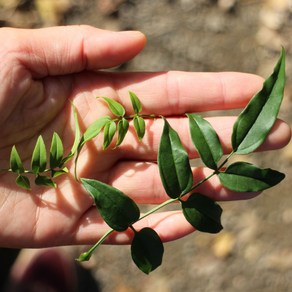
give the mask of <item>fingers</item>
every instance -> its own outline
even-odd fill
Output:
[[[152,214],[134,224],[135,229],[139,230],[145,227],[153,228],[158,234],[163,242],[175,240],[194,232],[194,228],[186,220],[181,211],[168,211],[166,212],[161,212]],[[75,238],[76,244],[86,244],[91,243],[93,244],[100,238],[110,229],[101,219],[95,207],[92,207],[79,222],[79,227],[75,234]],[[109,244],[130,244],[133,237],[133,231],[129,229],[124,232],[114,232],[106,239],[104,243]]]
[[[145,136],[141,142],[137,139],[136,134],[132,131],[127,134],[123,143],[118,149],[120,159],[129,160],[129,159],[138,161],[140,160],[145,161],[152,161],[157,160],[158,151],[163,125],[162,119],[148,121],[146,128],[147,130]],[[266,140],[258,150],[263,151],[276,149],[284,147],[290,140],[291,136],[291,131],[289,126],[284,122],[280,120],[277,120]],[[211,124],[217,133],[224,152],[226,155],[232,151],[231,140],[233,125],[237,117],[211,117],[207,119]],[[197,158],[198,154],[191,140],[189,132],[188,118],[167,118],[170,124],[178,133],[184,146],[189,154],[190,158]]]
[[[99,76],[96,81],[100,84],[109,80],[113,80],[112,84],[116,92],[116,96],[109,97],[119,99],[131,112],[131,107],[128,94],[128,90],[136,93],[141,100],[143,107],[145,113],[149,113],[161,115],[178,115],[187,112],[196,112],[214,110],[219,110],[237,108],[245,106],[254,94],[261,89],[263,81],[261,77],[250,74],[230,72],[212,73],[200,73],[169,71],[171,72],[149,73],[107,74]]]
[[[138,203],[155,204],[159,204],[169,199],[164,189],[161,181],[158,167],[156,163],[139,162],[122,162],[113,169],[111,174],[107,183],[119,189],[132,198]],[[195,189],[195,192],[199,192],[217,201],[243,200],[252,198],[258,195],[260,193],[239,193],[231,191],[222,186],[217,176],[216,175]],[[213,173],[211,169],[200,167],[193,167],[194,186],[195,185]]]
[[[41,78],[50,75],[60,75],[89,70],[113,67],[125,62],[132,58],[142,50],[145,44],[145,36],[139,32],[112,32],[103,30],[88,26],[67,26],[65,27],[55,27],[32,30],[28,30],[6,29],[1,31],[2,38],[6,40],[5,50],[15,53],[20,63],[32,72],[34,78]]]

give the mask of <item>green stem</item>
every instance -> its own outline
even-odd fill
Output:
[[[98,246],[102,244],[107,237],[113,232],[115,231],[112,229],[108,230],[98,241],[99,242],[97,242],[86,252],[80,255],[80,256],[77,260],[81,261],[88,260],[89,260],[92,254]]]
[[[180,199],[176,198],[174,199],[170,199],[166,201],[152,209],[147,212],[142,216],[137,220],[139,221],[153,213],[166,206],[179,200]]]

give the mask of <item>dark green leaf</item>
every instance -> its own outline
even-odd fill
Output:
[[[21,175],[18,175],[16,179],[16,184],[20,187],[26,190],[30,190],[30,183],[29,179],[25,176]]]
[[[107,123],[111,120],[109,116],[105,116],[97,120],[87,128],[81,139],[80,145],[83,146],[85,143],[94,138],[99,134]]]
[[[56,185],[49,177],[45,176],[38,175],[35,180],[35,184],[41,186],[43,186],[54,187],[55,189]]]
[[[168,195],[172,198],[178,198],[181,194],[186,193],[191,189],[193,182],[193,177],[188,155],[186,151],[182,145],[179,137],[176,131],[170,127],[169,123],[164,118],[164,126],[163,131],[160,142],[158,156],[158,163],[160,174],[161,179],[165,190]]]
[[[118,102],[112,99],[106,97],[102,97],[106,102],[108,105],[110,110],[115,116],[122,117],[125,115],[125,108]]]
[[[62,161],[64,151],[63,148],[63,144],[58,134],[56,133],[54,133],[52,139],[50,151],[50,168],[53,169],[60,166],[60,165]]]
[[[116,131],[116,125],[115,121],[111,121],[107,123],[104,128],[104,137],[103,148],[104,150],[107,149],[112,141]]]
[[[222,230],[221,219],[222,210],[220,206],[214,201],[208,197],[198,193],[194,193],[190,195],[187,201],[181,201],[182,205],[183,213],[188,222],[193,226],[199,231],[211,233],[217,233]]]
[[[243,162],[236,162],[228,167],[225,172],[219,173],[219,178],[221,183],[227,188],[234,191],[239,192],[252,192],[261,191],[268,188],[272,187],[279,183],[283,180],[285,176],[284,174],[269,168],[265,169],[258,168],[258,167],[249,163]]]
[[[122,143],[129,128],[129,123],[126,119],[122,118],[118,123],[118,136],[116,144],[116,146],[118,146]]]
[[[132,258],[135,263],[140,270],[147,274],[151,272],[161,265],[164,251],[163,243],[158,235],[153,229],[147,227],[135,233],[131,246],[131,252]]]
[[[143,136],[144,138],[145,132],[145,121],[142,117],[138,116],[135,116],[133,120],[135,130],[139,140],[142,140]]]
[[[21,159],[15,146],[13,146],[11,151],[10,158],[10,167],[12,171],[19,174],[24,172],[24,168]]]
[[[139,114],[142,110],[142,106],[140,101],[136,94],[130,91],[129,93],[133,109],[135,113],[135,114]]]
[[[217,164],[223,155],[223,151],[217,134],[209,122],[197,115],[188,114],[189,121],[190,125],[190,131],[192,140],[202,160],[206,166],[212,169],[217,170]]]
[[[87,191],[93,198],[100,214],[106,223],[113,229],[117,231],[124,231],[131,225],[139,219],[140,213],[138,206],[136,205],[134,201],[119,190],[106,184],[96,180],[82,178],[81,181],[84,187]]]
[[[33,173],[37,174],[44,171],[46,168],[47,159],[46,152],[46,148],[42,136],[39,136],[39,137],[36,143],[32,156],[31,162],[31,166]]]
[[[281,103],[283,98],[285,82],[285,52],[283,48],[281,55],[272,75],[264,82],[262,90],[254,96],[246,107],[239,116],[234,125],[232,136],[232,146],[234,151],[238,154],[247,154],[252,152],[258,148],[263,143],[272,127],[277,117]]]

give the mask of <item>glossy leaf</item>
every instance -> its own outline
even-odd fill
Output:
[[[110,121],[105,125],[104,130],[104,137],[103,148],[104,150],[107,149],[112,141],[116,131],[116,125],[115,121]]]
[[[222,185],[231,190],[238,192],[252,192],[261,191],[268,188],[275,186],[283,180],[285,176],[284,174],[269,168],[263,169],[249,163],[243,162],[236,162],[228,167],[225,172],[219,173],[219,178]]]
[[[100,214],[106,223],[113,229],[117,231],[124,231],[131,225],[139,219],[140,213],[138,206],[136,205],[134,201],[119,190],[113,187],[99,181],[95,180],[82,178],[81,181],[83,185],[87,192],[91,195],[95,202],[97,208]]]
[[[127,133],[129,128],[129,123],[127,119],[123,118],[118,122],[118,136],[116,144],[116,147],[120,145],[123,141]]]
[[[130,91],[129,93],[133,109],[135,114],[139,114],[142,110],[142,106],[140,101],[136,94]]]
[[[33,173],[37,174],[38,173],[43,172],[46,168],[47,158],[46,151],[46,147],[43,139],[40,135],[36,143],[35,147],[33,151],[31,162],[31,166]]]
[[[35,184],[41,186],[54,187],[55,189],[56,185],[49,177],[45,176],[38,175],[35,179]]]
[[[223,155],[223,151],[217,134],[209,122],[197,115],[193,114],[187,114],[189,120],[191,137],[194,144],[202,160],[206,166],[212,169],[217,170],[217,164]]]
[[[145,120],[143,118],[139,116],[135,116],[133,120],[135,130],[139,140],[142,140],[145,134]]]
[[[115,116],[122,117],[125,115],[125,108],[118,102],[112,99],[106,97],[102,97],[106,102],[107,103],[110,110]]]
[[[63,156],[64,152],[63,145],[62,141],[57,133],[54,133],[52,139],[50,151],[50,168],[53,169],[59,167],[62,161]]]
[[[12,171],[19,174],[24,172],[24,169],[23,164],[17,150],[15,146],[13,146],[11,150],[10,159],[10,167]]]
[[[21,175],[18,175],[16,179],[16,184],[20,187],[26,190],[30,190],[30,183],[29,179],[25,176]]]
[[[102,130],[107,123],[111,120],[109,116],[105,116],[97,120],[88,127],[82,136],[79,148],[84,145],[84,144],[97,136]]]
[[[213,233],[217,233],[222,230],[221,219],[222,210],[220,206],[214,201],[208,197],[198,193],[194,193],[185,201],[181,201],[182,205],[183,213],[188,222],[199,231],[204,232]]]
[[[164,121],[164,126],[160,142],[158,154],[158,163],[160,174],[161,179],[165,190],[168,195],[172,198],[178,198],[181,194],[186,193],[191,189],[193,182],[193,177],[188,155],[186,151],[181,143],[180,139],[177,133],[169,124],[165,118]]]
[[[161,265],[164,251],[163,243],[157,233],[151,228],[146,227],[139,231],[135,233],[131,246],[131,252],[132,258],[135,263],[140,270],[147,274],[151,272]]]
[[[252,152],[258,148],[263,143],[274,124],[278,114],[281,103],[283,98],[285,82],[285,52],[283,48],[281,55],[272,75],[264,82],[262,90],[254,96],[246,107],[241,113],[235,123],[233,128],[232,139],[232,146],[234,151],[238,154],[247,154]]]

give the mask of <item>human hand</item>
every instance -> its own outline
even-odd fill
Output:
[[[143,105],[143,113],[167,116],[170,123],[179,133],[191,158],[198,156],[191,142],[188,132],[188,123],[183,113],[242,108],[262,85],[263,79],[252,74],[234,73],[197,73],[175,72],[140,73],[116,73],[100,70],[114,67],[131,59],[141,51],[145,44],[145,38],[140,32],[111,32],[85,26],[70,26],[35,30],[0,29],[0,39],[5,40],[0,49],[1,62],[0,75],[1,84],[0,91],[0,169],[7,168],[11,147],[15,144],[25,164],[29,163],[34,144],[39,134],[49,143],[54,131],[58,132],[64,143],[65,148],[69,153],[74,137],[74,124],[69,99],[73,102],[78,112],[83,130],[98,118],[109,114],[107,106],[95,96],[106,96],[120,101],[130,113],[131,107],[128,95],[129,89],[137,94]],[[73,163],[69,165],[70,174],[57,178],[58,188],[33,187],[29,192],[15,187],[14,176],[9,173],[2,173],[0,177],[0,246],[15,247],[38,247],[75,244],[88,244],[96,242],[108,229],[93,205],[92,199],[73,178]],[[162,186],[156,163],[157,151],[163,123],[160,119],[147,121],[146,134],[142,142],[138,142],[134,135],[129,132],[121,146],[103,151],[99,139],[85,145],[80,155],[78,166],[78,172],[81,177],[98,179],[119,189],[139,203],[160,203],[167,198]],[[154,227],[163,241],[173,240],[194,231],[179,211],[158,213],[144,219],[137,224]],[[252,193],[235,194],[221,186],[215,178],[200,187],[200,191],[216,200],[248,199],[258,194]],[[278,119],[265,143],[261,146],[260,151],[280,148],[287,144],[291,137],[290,128],[283,122]],[[231,151],[230,138],[235,117],[216,117],[208,119],[216,130],[225,151]],[[120,244],[129,242],[131,231],[123,233],[113,233],[105,242]],[[209,170],[194,168],[195,180],[200,180]]]

